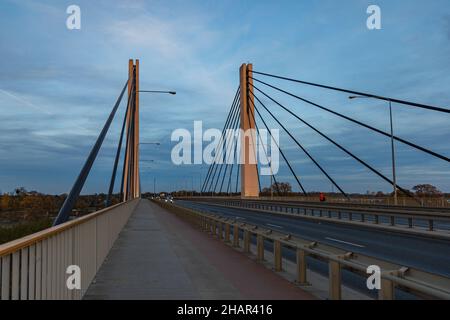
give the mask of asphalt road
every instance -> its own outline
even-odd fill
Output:
[[[232,208],[216,206],[210,204],[186,201],[176,201],[176,204],[195,209],[200,209],[214,214],[239,220],[246,223],[257,225],[261,227],[288,233],[302,238],[335,246],[346,250],[371,256],[395,263],[445,276],[450,278],[450,241],[434,239],[425,237],[390,232],[326,222],[316,222],[305,219],[290,217],[286,217],[274,214],[252,211],[241,208]],[[365,288],[365,283],[361,277],[344,271],[343,276],[343,281],[352,287],[368,292]],[[326,264],[322,262],[309,260],[311,269],[326,275],[328,271]],[[282,254],[290,260],[296,261],[293,252],[286,251]]]

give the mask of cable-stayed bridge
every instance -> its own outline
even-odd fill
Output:
[[[336,299],[378,298],[383,299],[450,298],[450,210],[446,208],[429,208],[421,206],[420,199],[397,182],[395,148],[398,143],[445,163],[450,162],[447,156],[430,148],[395,135],[392,123],[392,104],[444,114],[450,113],[449,109],[309,82],[255,70],[250,63],[240,66],[239,84],[230,107],[214,157],[201,188],[201,196],[176,199],[143,199],[140,178],[139,93],[146,91],[139,88],[139,61],[129,60],[128,77],[110,114],[56,218],[53,227],[0,246],[0,299],[82,299],[135,298],[140,299],[189,298]],[[376,177],[392,187],[393,205],[355,204],[339,181],[313,152],[299,139],[279,116],[280,111],[311,130]],[[375,133],[390,140],[391,148],[392,175],[387,175],[354,151],[311,123],[270,92],[284,95]],[[71,214],[122,100],[126,100],[126,108],[109,183],[107,208],[73,220]],[[348,95],[350,99],[365,98],[385,101],[390,107],[390,131],[387,132],[304,97],[294,91],[270,83],[271,78],[301,86],[313,87]],[[311,190],[284,148],[270,128],[269,121],[286,134],[294,145],[341,194],[339,203],[309,201]],[[287,197],[274,167],[274,156],[277,151],[301,194],[294,199]],[[262,188],[260,159],[264,159],[271,181],[270,190],[272,197],[261,197]],[[367,280],[374,271],[379,278],[379,288],[369,288]],[[115,185],[119,182],[121,203],[111,206]],[[263,141],[263,129],[269,137],[271,148]],[[118,168],[122,156],[123,167]],[[400,199],[408,205],[400,206]]]

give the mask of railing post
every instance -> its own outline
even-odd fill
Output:
[[[390,280],[381,278],[381,287],[379,291],[379,300],[393,300],[395,297],[394,291],[395,287],[393,282]]]
[[[1,277],[1,289],[0,293],[1,295],[1,299],[4,300],[9,300],[10,298],[10,281],[12,272],[11,271],[11,259],[12,255],[8,255],[0,258],[2,270]]]
[[[259,261],[260,262],[264,260],[264,239],[263,235],[259,234],[257,236],[257,261]]]
[[[201,227],[204,232],[207,228],[206,223],[206,219],[203,215],[201,218]]]
[[[216,231],[217,227],[216,224],[216,220],[213,219],[212,222],[212,229],[211,233],[214,238],[216,235]]]
[[[340,263],[336,261],[330,260],[329,261],[329,296],[331,300],[340,300],[341,298],[341,276]]]
[[[228,243],[230,242],[230,224],[226,223],[225,226],[225,237],[224,241]]]
[[[233,230],[233,246],[235,247],[239,247],[239,227],[236,225],[234,225]]]
[[[278,240],[274,240],[274,269],[277,273],[278,272],[282,271],[282,246],[280,241]]]
[[[244,243],[243,252],[246,253],[250,253],[250,244],[251,234],[249,230],[244,230]]]
[[[297,269],[297,280],[298,284],[305,285],[307,284],[307,270],[306,255],[306,251],[298,248],[296,253]]]
[[[223,236],[223,226],[222,222],[219,221],[218,224],[218,231],[217,229],[218,233],[218,239],[221,240],[222,240]]]

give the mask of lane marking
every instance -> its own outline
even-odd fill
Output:
[[[245,220],[246,218],[241,217],[237,216],[236,215],[235,219],[240,220]]]
[[[277,228],[283,229],[283,227],[281,226],[276,225],[267,223],[267,224],[265,225],[270,226]]]
[[[332,238],[326,237],[324,238],[331,241],[333,241],[341,243],[350,245],[362,248],[366,247],[365,246],[349,242],[345,241]]]

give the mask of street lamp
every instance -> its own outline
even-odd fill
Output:
[[[392,102],[389,98],[388,103],[389,101],[390,126],[391,146],[392,168],[393,185],[394,197],[394,204],[396,205],[398,204],[397,195],[396,173],[395,156],[394,138],[393,129],[393,125],[392,106]],[[350,96],[347,98],[351,99],[366,98],[378,99],[377,97],[363,96]]]
[[[142,142],[140,143],[139,144],[139,145],[143,144],[144,145],[156,145],[158,146],[162,145],[158,142]]]
[[[167,94],[176,95],[176,91],[168,91],[152,90],[140,90],[137,92],[142,93],[140,92],[145,93],[160,93]]]

